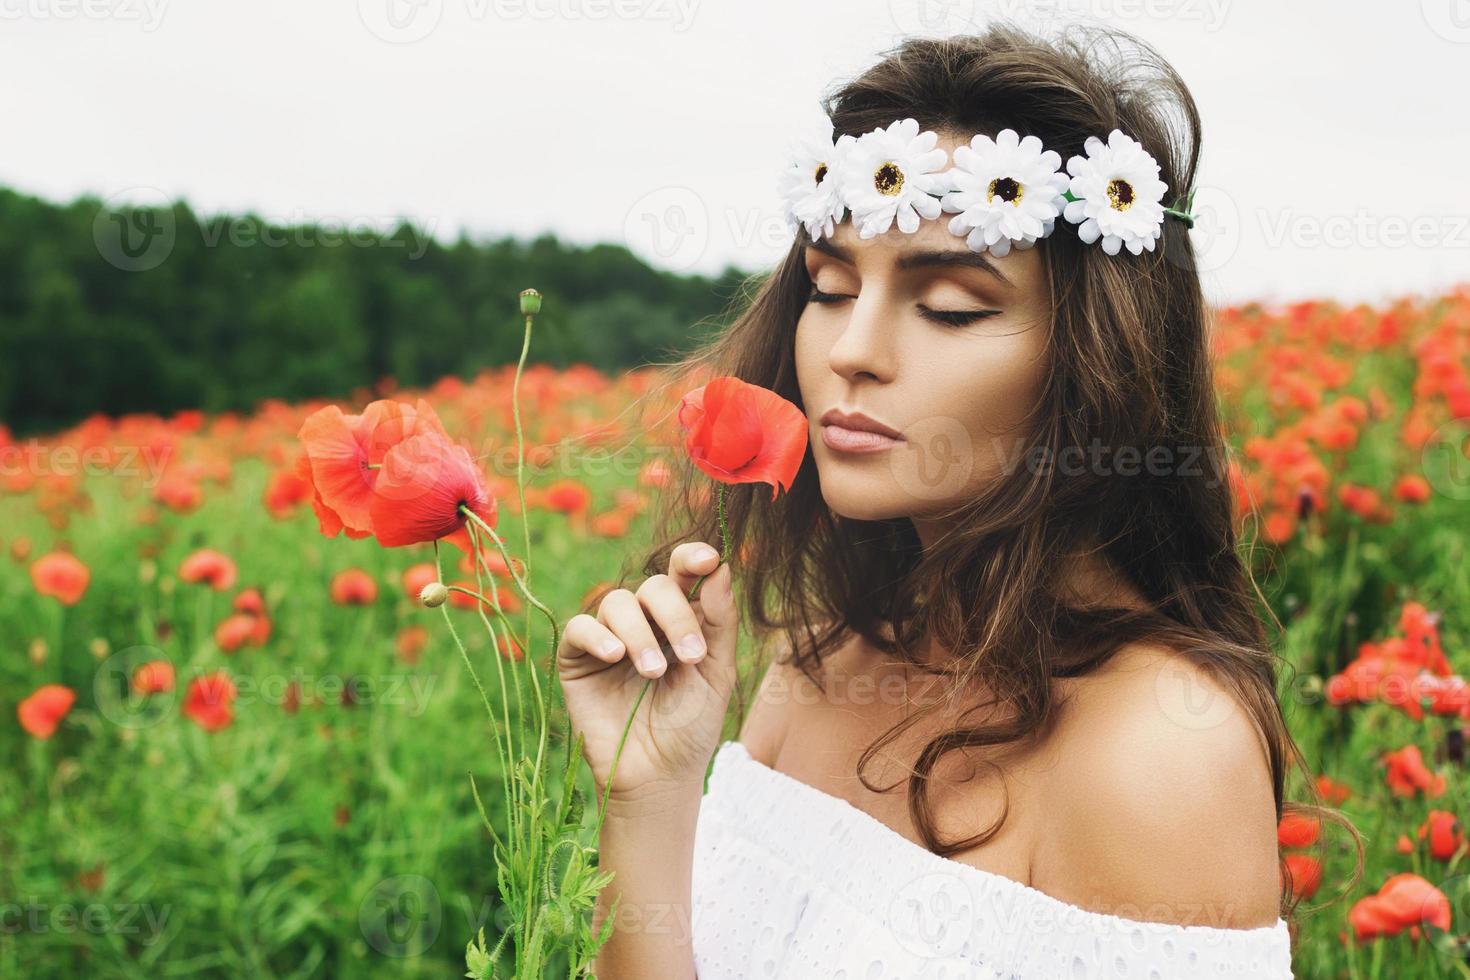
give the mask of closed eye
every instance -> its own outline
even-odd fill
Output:
[[[847,299],[856,298],[843,294],[828,293],[820,290],[813,286],[808,298],[810,302],[823,303],[835,303]]]
[[[963,326],[990,317],[999,315],[1001,311],[995,310],[932,310],[920,304],[919,310],[921,317],[934,322],[950,326]]]

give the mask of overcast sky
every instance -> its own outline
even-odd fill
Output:
[[[441,237],[557,234],[573,242],[621,241],[666,269],[716,271],[728,262],[750,269],[768,265],[790,241],[779,215],[774,176],[791,135],[812,118],[823,90],[869,65],[904,33],[956,33],[1001,15],[1041,30],[1061,21],[1098,20],[1120,25],[1157,45],[1190,84],[1205,121],[1204,157],[1197,201],[1207,289],[1215,300],[1369,299],[1438,289],[1470,277],[1470,0],[1048,0],[987,0],[798,2],[794,0],[0,0],[0,183],[58,201],[86,192],[142,201],[181,196],[202,213],[254,211],[272,219],[380,226],[409,215]]]

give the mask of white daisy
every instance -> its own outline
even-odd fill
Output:
[[[1084,145],[1086,156],[1076,155],[1069,159],[1067,169],[1071,176],[1069,190],[1073,199],[1066,204],[1064,215],[1068,221],[1080,224],[1079,237],[1089,245],[1101,237],[1104,251],[1115,256],[1125,244],[1135,256],[1145,249],[1152,251],[1162,230],[1164,208],[1161,202],[1168,185],[1159,179],[1160,166],[1138,142],[1114,128],[1105,144],[1095,136],[1088,137]]]
[[[948,179],[941,170],[948,160],[947,151],[937,147],[938,135],[932,131],[919,132],[919,124],[914,118],[907,118],[862,135],[848,148],[842,175],[843,196],[863,240],[887,232],[895,221],[902,232],[913,233],[919,228],[920,218],[936,218],[941,214],[940,198],[949,188]]]
[[[1044,150],[1040,139],[1032,134],[1021,139],[1015,130],[1006,128],[993,140],[987,135],[975,135],[968,146],[958,146],[954,153],[955,166],[948,172],[951,189],[940,201],[945,212],[957,212],[948,225],[951,232],[964,237],[969,248],[978,252],[987,250],[998,258],[1007,255],[1013,246],[1023,250],[1050,234],[1066,200],[1061,196],[1069,184],[1068,176],[1060,172],[1061,158],[1054,150]]]
[[[845,205],[841,197],[839,176],[841,155],[854,140],[845,135],[834,144],[832,123],[828,120],[823,131],[810,134],[794,147],[791,154],[792,163],[779,174],[778,184],[785,206],[785,216],[788,226],[794,234],[798,226],[804,225],[812,239],[833,235],[835,222],[842,220]]]

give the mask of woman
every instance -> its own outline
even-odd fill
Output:
[[[668,540],[644,563],[642,584],[611,591],[569,623],[558,661],[567,702],[607,809],[600,864],[615,873],[598,916],[618,900],[617,929],[599,959],[599,978],[1123,977],[1290,976],[1290,891],[1275,841],[1289,765],[1304,765],[1276,701],[1276,670],[1236,540],[1227,462],[1214,405],[1203,302],[1188,231],[1201,125],[1185,83],[1152,49],[1118,32],[1076,31],[1051,42],[998,26],[977,37],[909,41],[823,102],[833,128],[806,141],[783,185],[796,241],[729,330],[683,364],[679,379],[716,373],[770,388],[802,408],[810,422],[811,450],[788,494],[773,501],[760,485],[730,487],[726,556],[704,477],[691,469],[664,516]],[[721,742],[742,621],[780,642],[735,740]],[[645,677],[654,679],[608,787],[614,751]]]

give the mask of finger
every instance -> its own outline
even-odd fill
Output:
[[[572,617],[566,624],[558,657],[566,664],[589,655],[609,665],[622,661],[627,648],[612,630],[585,612]]]
[[[727,674],[734,670],[738,640],[740,616],[733,589],[733,572],[728,562],[720,565],[701,588],[699,600],[704,620],[703,632],[709,647],[709,661]]]
[[[676,655],[684,663],[698,663],[708,651],[702,629],[690,603],[673,578],[667,575],[654,575],[645,580],[638,589],[637,597],[643,608],[654,620],[670,641]]]
[[[643,676],[653,678],[662,675],[667,667],[667,660],[636,596],[628,589],[617,589],[607,594],[600,605],[598,619],[612,631],[631,653],[635,669]]]
[[[718,566],[720,557],[717,549],[707,543],[699,541],[683,542],[674,548],[670,555],[669,573],[686,597],[700,577],[710,574]]]

